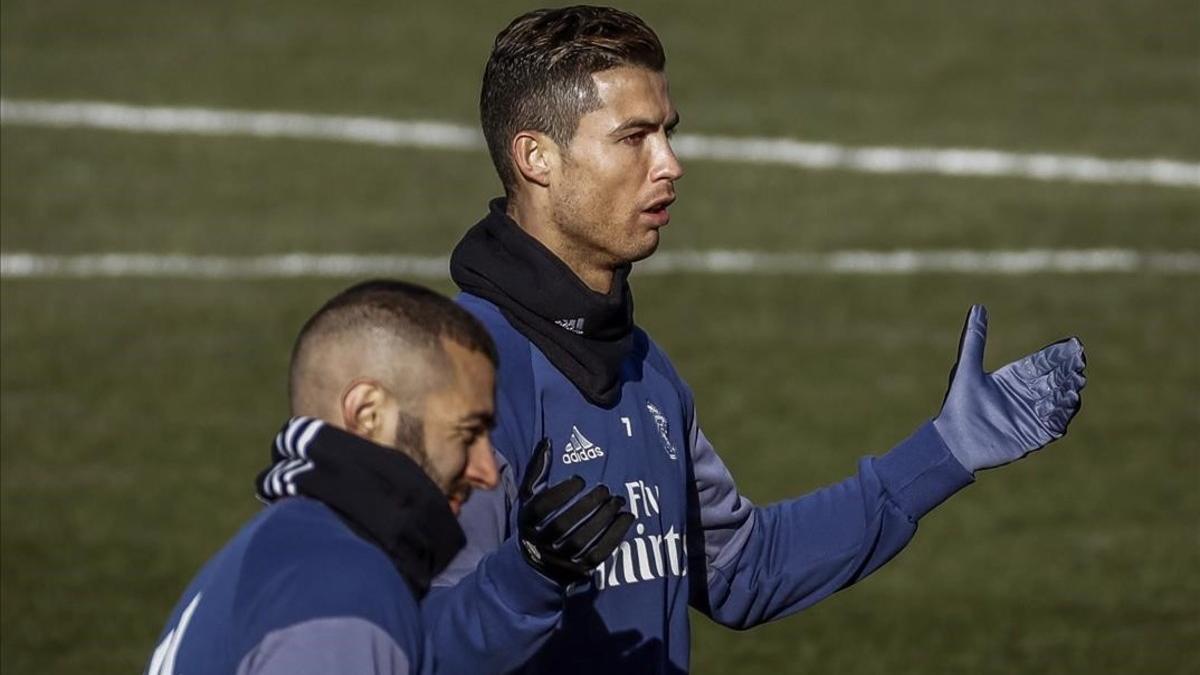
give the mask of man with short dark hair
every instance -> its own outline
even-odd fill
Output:
[[[768,506],[756,506],[743,496],[699,426],[691,392],[657,345],[633,321],[633,300],[627,281],[632,264],[654,253],[683,170],[669,143],[679,116],[669,95],[662,47],[652,30],[632,14],[608,8],[573,7],[532,12],[519,17],[499,34],[484,73],[481,108],[484,133],[506,193],[462,239],[451,259],[451,274],[464,293],[457,299],[489,329],[500,351],[497,428],[492,432],[502,488],[469,503],[461,516],[469,543],[438,581],[423,610],[444,672],[613,673],[678,673],[689,669],[688,604],[724,625],[743,629],[798,611],[865,577],[898,553],[913,536],[919,518],[973,480],[974,471],[1012,462],[1063,435],[1078,407],[1084,382],[1082,345],[1072,337],[989,374],[982,367],[987,314],[977,305],[969,313],[950,386],[940,413],[889,452],[862,460],[854,477],[810,494]],[[583,582],[503,573],[513,557],[530,550],[523,510],[527,495],[514,478],[530,468],[552,481],[608,486],[625,496],[635,520],[625,540]],[[528,451],[542,437],[549,438],[553,451]],[[579,502],[564,499],[562,511],[580,509]]]
[[[488,433],[493,424],[496,348],[486,331],[463,309],[429,289],[397,281],[373,281],[354,286],[333,298],[306,322],[295,343],[289,377],[292,418],[273,440],[272,465],[255,480],[258,496],[269,504],[208,562],[186,590],[165,627],[146,671],[151,675],[182,673],[227,673],[273,675],[431,672],[433,655],[426,648],[417,604],[432,580],[463,545],[464,536],[454,517],[474,488],[492,489],[498,480]]]

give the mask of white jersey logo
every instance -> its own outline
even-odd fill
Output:
[[[620,543],[609,558],[594,569],[593,578],[596,588],[601,591],[618,586],[659,580],[669,577],[683,577],[688,575],[688,552],[685,529],[665,518],[661,508],[661,492],[657,484],[649,484],[641,479],[625,482],[629,510],[637,520],[630,531],[630,537]]]
[[[584,321],[586,319],[582,318],[568,319],[562,319],[555,321],[556,324],[565,329],[573,333],[581,335],[583,334]]]
[[[147,675],[175,675],[175,666],[176,656],[185,633],[203,594],[201,591],[190,602],[182,613],[178,625],[167,633],[152,655],[151,662],[147,670]]]
[[[677,460],[677,451],[670,438],[668,421],[665,415],[651,402],[647,399],[646,407],[653,420],[658,431],[665,451],[672,460]]]
[[[604,453],[600,446],[596,445],[583,436],[579,429],[573,425],[570,439],[565,445],[562,456],[562,461],[566,464],[579,463],[602,457]]]

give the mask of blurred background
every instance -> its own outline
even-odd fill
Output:
[[[1065,335],[1080,334],[1089,352],[1089,387],[1070,437],[1027,461],[988,473],[925,519],[913,543],[877,575],[799,615],[740,634],[693,617],[696,673],[1159,673],[1200,671],[1200,269],[1200,130],[1200,5],[1192,0],[945,2],[627,2],[658,31],[667,49],[672,95],[682,115],[681,135],[789,138],[850,148],[974,148],[1124,160],[1168,159],[1192,179],[1174,183],[1135,172],[1092,182],[1015,170],[991,176],[911,167],[880,174],[847,164],[818,169],[746,160],[689,159],[662,251],[747,251],[835,256],[844,251],[1106,251],[1110,263],[1082,272],[1063,265],[982,273],[914,267],[902,273],[845,274],[824,270],[634,272],[638,321],[664,346],[695,390],[704,427],[748,496],[761,504],[796,495],[852,473],[859,456],[884,452],[938,410],[966,306],[983,301],[991,310],[990,369]],[[532,5],[512,2],[241,2],[6,0],[0,8],[2,217],[0,481],[0,670],[18,672],[129,673],[142,669],[169,610],[196,569],[258,508],[250,486],[285,415],[285,369],[292,338],[311,311],[364,273],[257,278],[149,273],[117,265],[105,275],[26,274],[40,257],[115,253],[246,258],[296,252],[444,256],[500,189],[485,152],[469,140],[456,149],[308,138],[102,129],[77,106],[73,119],[27,103],[83,102],[426,120],[474,128],[480,74],[496,32]],[[435,268],[397,268],[397,274],[453,290]]]

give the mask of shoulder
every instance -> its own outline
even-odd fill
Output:
[[[520,362],[529,362],[531,342],[513,326],[498,307],[489,301],[461,291],[455,298],[456,302],[482,323],[492,337],[502,356],[508,355]],[[502,367],[515,364],[506,364],[502,363]]]
[[[410,640],[414,630],[419,630],[417,604],[406,582],[383,551],[350,530],[333,511],[319,502],[301,498],[289,498],[272,505],[256,527],[243,559],[234,615],[245,619],[244,634],[259,638],[283,627],[330,617],[355,618],[376,625],[402,644]]]
[[[537,401],[537,382],[534,370],[534,347],[530,340],[520,333],[493,303],[467,293],[461,293],[454,299],[481,322],[495,341],[500,361],[497,371],[496,403],[498,424],[492,435],[493,444],[507,462],[519,471],[536,442],[533,431],[538,428]]]
[[[500,359],[498,371],[501,390],[527,389],[532,393],[533,386],[532,343],[514,327],[497,307],[488,301],[466,293],[460,293],[454,300],[467,310],[482,323],[496,344]]]
[[[635,351],[640,354],[645,367],[650,369],[666,380],[674,389],[680,400],[684,403],[689,415],[693,406],[693,394],[685,380],[680,376],[672,362],[661,347],[640,327],[635,327]]]

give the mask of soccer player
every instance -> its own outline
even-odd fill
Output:
[[[333,298],[306,322],[294,346],[289,378],[292,418],[272,441],[272,466],[256,479],[257,494],[270,505],[250,521],[196,576],[172,613],[146,671],[151,675],[182,673],[230,673],[266,675],[412,673],[432,671],[417,604],[433,578],[463,546],[464,537],[455,517],[473,488],[494,488],[497,477],[489,435],[494,413],[494,369],[497,359],[493,341],[475,319],[448,299],[419,286],[390,281],[360,283]]]
[[[907,545],[923,515],[974,479],[974,472],[1012,462],[1062,436],[1080,404],[1084,360],[1079,340],[1066,339],[989,374],[982,369],[987,316],[979,305],[969,311],[950,385],[939,414],[886,453],[861,460],[855,476],[810,494],[764,507],[745,499],[701,429],[691,391],[656,344],[635,324],[628,278],[632,264],[655,252],[683,171],[669,140],[679,118],[668,91],[663,48],[653,31],[634,15],[604,7],[537,10],[517,18],[498,35],[484,72],[480,107],[484,134],[505,193],[459,243],[451,259],[451,276],[463,291],[457,300],[485,324],[500,349],[496,428],[492,433],[502,489],[474,498],[460,516],[469,542],[425,600],[426,623],[443,672],[614,673],[686,673],[689,663],[689,605],[723,625],[743,629],[798,611],[871,574]],[[611,556],[591,568],[579,560],[545,562],[557,535],[526,517],[525,501],[552,492],[561,512],[588,511],[583,486],[603,485],[625,497],[635,522]],[[511,561],[524,555],[538,574]]]

